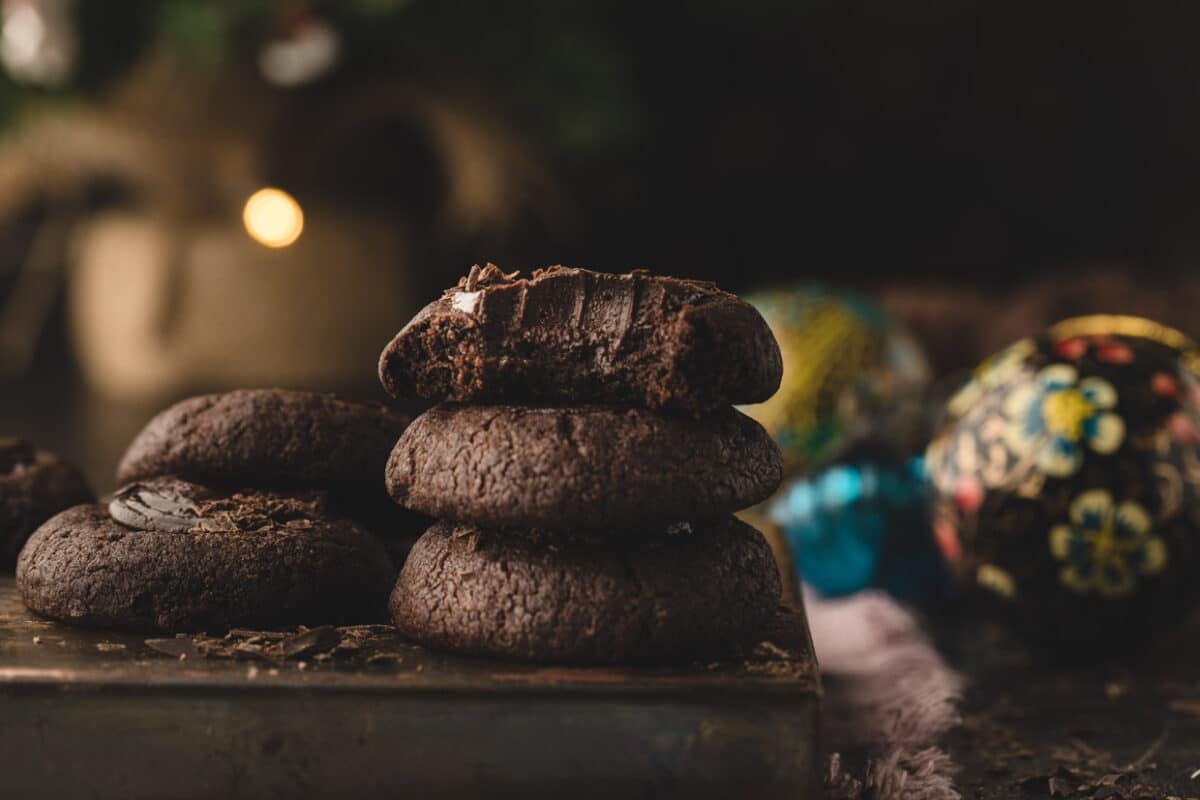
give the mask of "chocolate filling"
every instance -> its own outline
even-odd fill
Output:
[[[156,478],[127,485],[115,493],[109,505],[109,514],[115,521],[137,530],[182,533],[197,531],[213,532],[260,531],[284,526],[292,528],[309,527],[326,516],[326,502],[322,493],[310,492],[293,495],[254,491],[224,492],[173,478]]]

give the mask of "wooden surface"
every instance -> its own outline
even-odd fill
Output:
[[[1200,619],[1153,643],[1113,647],[1101,657],[1065,662],[1061,658],[1030,651],[999,628],[961,623],[939,627],[939,644],[946,657],[968,677],[969,685],[963,707],[963,725],[949,738],[950,754],[961,769],[958,783],[965,799],[1004,800],[1051,797],[1128,799],[1133,798],[1200,798]]]
[[[259,658],[168,657],[147,646],[143,636],[72,628],[34,617],[19,604],[11,578],[2,578],[0,593],[0,797],[60,796],[127,797],[396,796],[398,786],[419,797],[544,796],[568,788],[573,796],[672,797],[723,796],[814,797],[818,771],[817,723],[818,679],[801,616],[783,617],[770,638],[738,658],[678,668],[553,668],[451,656],[426,650],[389,633],[373,635],[366,646],[319,661],[307,656],[283,660]]]

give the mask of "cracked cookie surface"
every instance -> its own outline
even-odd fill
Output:
[[[347,400],[329,394],[272,389],[255,389],[197,396],[177,403],[155,416],[132,441],[118,467],[117,478],[120,484],[162,475],[175,475],[191,480],[241,485],[331,488],[348,485],[379,486],[381,469],[408,419],[380,404]]]
[[[639,534],[580,535],[546,532],[491,531],[474,526],[437,522],[415,545],[391,595],[390,613],[401,633],[423,644],[460,652],[540,662],[586,664],[678,661],[719,655],[724,649],[757,636],[776,610],[780,596],[780,576],[768,544],[759,532],[732,517],[705,523],[684,524]]]
[[[387,464],[387,486],[395,502],[432,517],[498,527],[618,529],[720,517],[767,499],[782,479],[782,460],[779,449],[758,423],[731,408],[699,420],[668,416],[648,410],[590,406],[534,407],[442,404],[417,417],[398,442]]]

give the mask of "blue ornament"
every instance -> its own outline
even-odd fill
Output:
[[[902,599],[916,600],[942,591],[947,585],[945,572],[928,533],[927,488],[923,458],[916,457],[899,464],[868,460],[837,464],[810,476],[797,478],[783,488],[767,506],[767,515],[781,528],[791,550],[797,570],[803,580],[824,596],[843,596],[872,587],[886,590]]]

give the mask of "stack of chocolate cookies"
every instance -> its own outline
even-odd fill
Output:
[[[41,614],[78,625],[153,631],[224,631],[233,626],[280,626],[334,622],[370,622],[380,618],[397,573],[381,542],[349,518],[354,510],[379,506],[373,495],[386,498],[378,472],[407,420],[377,404],[357,403],[322,394],[276,390],[245,390],[190,398],[163,411],[134,439],[117,470],[120,488],[106,504],[78,505],[50,519],[29,538],[17,561],[17,583],[25,604]]]
[[[390,455],[385,479],[395,502],[439,520],[415,544],[390,597],[390,616],[401,631],[418,642],[459,652],[558,663],[619,663],[707,658],[760,634],[778,608],[781,578],[763,535],[731,515],[770,496],[782,478],[780,450],[760,426],[730,406],[766,400],[777,388],[782,372],[780,350],[756,310],[711,284],[633,272],[619,276],[554,266],[523,279],[490,265],[472,273],[419,313],[382,352],[380,378],[389,393],[440,402],[410,424]]]

